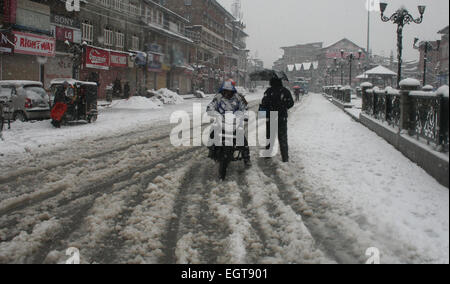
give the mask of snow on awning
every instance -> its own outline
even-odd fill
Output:
[[[365,72],[365,74],[370,75],[382,75],[395,76],[398,74],[394,72],[383,66],[380,65],[372,69]]]

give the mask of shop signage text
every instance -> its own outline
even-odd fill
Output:
[[[51,56],[51,57],[55,56],[55,39],[43,36],[30,34],[19,32],[14,31],[14,52],[16,53],[32,55],[43,56]]]

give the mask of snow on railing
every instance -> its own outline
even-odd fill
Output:
[[[324,94],[329,98],[333,98],[343,103],[350,103],[351,101],[351,95],[352,89],[349,85],[344,87],[340,85],[334,85],[332,86],[324,86],[323,89]]]
[[[448,152],[449,138],[449,107],[448,86],[443,86],[435,92],[429,91],[429,87],[423,88],[419,91],[420,85],[416,79],[406,79],[401,82],[401,91],[388,87],[382,90],[377,87],[372,88],[368,85],[361,85],[363,102],[362,111],[367,114],[392,126],[399,130],[407,130],[408,134],[429,144],[434,144],[439,151]]]

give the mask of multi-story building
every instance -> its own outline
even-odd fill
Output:
[[[207,92],[215,92],[223,80],[230,77],[234,79],[239,85],[245,85],[247,59],[248,51],[246,50],[245,39],[247,36],[244,31],[245,26],[242,22],[238,21],[223,7],[215,0],[165,0],[165,6],[184,17],[190,21],[190,25],[186,27],[188,34],[196,44],[194,61],[195,73],[195,84],[200,88]]]
[[[449,26],[448,26],[438,32],[441,36],[441,41],[440,43],[439,56],[438,77],[439,85],[447,84],[448,86],[449,82]]]
[[[287,47],[281,47],[284,53],[283,56],[274,63],[274,69],[282,71],[285,71],[291,82],[292,81],[296,81],[298,77],[303,77],[313,83],[313,85],[316,80],[315,71],[317,68],[316,58],[320,51],[323,46],[323,42],[314,42],[316,43],[300,44],[296,45]]]
[[[1,79],[17,79],[40,80],[47,86],[54,77],[72,77],[99,82],[99,96],[104,97],[108,86],[119,80],[123,86],[128,81],[132,92],[138,90],[168,88],[178,91],[183,94],[192,91],[192,83],[193,70],[190,66],[193,50],[193,41],[185,35],[185,27],[188,20],[156,2],[147,0],[103,0],[81,1],[81,11],[68,12],[65,6],[65,1],[57,0],[2,0],[2,37],[12,36],[11,41],[16,43],[12,50],[6,54],[6,44],[1,44]],[[36,42],[44,42],[38,46]]]
[[[420,79],[423,83],[424,67],[426,63],[426,74],[425,83],[427,85],[437,85],[437,76],[439,72],[440,52],[439,47],[440,43],[437,41],[428,41],[426,42],[420,42],[417,47],[420,53],[418,69],[421,73]]]
[[[3,0],[2,5],[3,15],[1,25],[1,39],[0,79],[4,80],[13,79],[44,81],[46,69],[45,67],[49,60],[55,57],[56,53],[56,41],[52,34],[51,15],[51,8],[50,1],[42,0],[31,1],[27,0]]]
[[[366,62],[367,53],[364,48],[361,47],[349,40],[345,38],[327,47],[321,49],[317,56],[318,66],[318,74],[322,74],[318,79],[317,85],[323,85],[328,82],[332,82],[335,84],[355,84],[357,75],[364,72],[364,62]],[[352,79],[349,83],[349,78],[350,66],[348,58],[350,54],[353,54],[354,58],[351,65],[352,75]],[[343,54],[340,52],[343,51]]]
[[[87,42],[86,54],[83,75],[89,80],[99,81],[101,92],[115,81],[129,82],[131,89],[157,89],[166,87],[184,94],[191,91],[192,70],[189,66],[190,56],[193,41],[185,36],[185,28],[188,20],[159,4],[153,1],[145,0],[92,0],[81,10],[82,32],[82,40]],[[108,58],[107,52],[110,54],[110,59],[105,61],[100,58]]]

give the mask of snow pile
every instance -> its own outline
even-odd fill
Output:
[[[168,88],[164,88],[156,91],[151,91],[156,94],[156,98],[160,100],[163,104],[180,104],[184,102],[184,100],[181,96],[174,92],[167,89]]]
[[[438,89],[436,93],[438,94],[436,95],[441,95],[447,98],[449,97],[449,87],[448,85],[444,85],[442,86]]]
[[[46,243],[51,241],[60,231],[62,229],[60,224],[57,219],[53,218],[36,225],[30,233],[23,231],[10,242],[1,243],[0,248],[0,263],[31,263],[32,261],[33,254]]]
[[[140,110],[153,109],[157,109],[161,108],[161,103],[158,103],[158,101],[139,96],[134,96],[128,99],[114,101],[111,106],[111,108],[122,109],[136,109]]]
[[[206,98],[206,96],[204,92],[198,90],[194,92],[195,97],[200,98]]]

